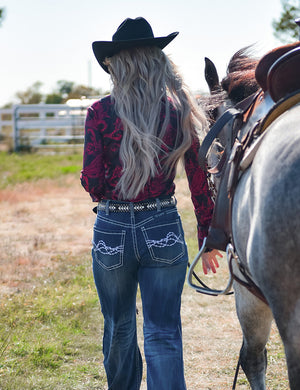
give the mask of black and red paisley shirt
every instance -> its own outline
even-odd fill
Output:
[[[122,164],[119,157],[119,153],[123,132],[123,127],[121,121],[114,112],[111,96],[106,97],[94,103],[88,110],[85,125],[85,138],[83,160],[83,168],[81,174],[81,183],[94,202],[98,202],[102,199],[120,200],[115,187],[122,173]],[[198,242],[201,247],[204,238],[207,234],[212,214],[213,206],[206,177],[198,162],[199,140],[195,138],[190,148],[184,155],[184,164],[198,225]],[[157,175],[149,179],[142,192],[134,199],[122,199],[127,201],[136,202],[168,195],[174,195],[175,191],[174,179],[176,174],[175,168],[167,178],[161,167],[157,164]],[[178,128],[178,117],[176,109],[171,106],[170,119],[163,141],[164,147],[171,150],[175,145]],[[162,108],[160,125],[162,124],[165,116],[164,108]]]

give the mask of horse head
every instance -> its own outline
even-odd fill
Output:
[[[210,92],[209,96],[203,97],[200,101],[206,112],[212,127],[215,123],[226,110],[239,104],[245,99],[260,89],[260,87],[255,77],[255,71],[258,61],[252,54],[253,51],[251,46],[247,46],[236,52],[230,59],[226,72],[226,75],[220,82],[218,73],[213,61],[205,56],[205,68],[204,72],[206,81]],[[225,148],[229,154],[232,145],[233,133],[233,123],[230,122],[225,125],[212,145],[207,156],[207,160],[208,168],[215,186],[218,189],[221,174],[220,170],[217,166],[224,153]]]
[[[236,52],[230,59],[226,72],[226,76],[219,83],[219,78],[217,70],[213,62],[209,58],[205,57],[205,70],[204,68],[205,79],[208,85],[210,93],[209,97],[205,98],[201,101],[206,109],[207,114],[215,120],[228,108],[236,105],[252,94],[259,90],[260,86],[257,81],[255,76],[255,72],[258,61],[252,54],[252,46],[247,46]],[[212,113],[218,114],[213,117]]]

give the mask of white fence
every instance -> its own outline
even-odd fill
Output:
[[[86,99],[78,107],[78,101],[75,107],[68,104],[49,104],[27,105],[16,105],[9,109],[0,109],[0,138],[10,141],[10,148],[16,151],[36,148],[41,149],[48,149],[71,148],[82,147],[84,138],[84,125],[87,107],[91,102]]]

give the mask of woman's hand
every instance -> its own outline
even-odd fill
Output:
[[[210,252],[207,252],[202,255],[202,263],[203,271],[205,275],[211,270],[214,273],[216,273],[216,268],[220,267],[219,266],[217,256],[222,257],[222,253],[215,249]]]

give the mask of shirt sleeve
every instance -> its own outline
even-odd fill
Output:
[[[194,138],[192,145],[186,153],[184,158],[185,168],[191,194],[191,198],[194,206],[195,215],[197,219],[198,241],[199,248],[201,248],[204,239],[207,235],[212,216],[214,204],[211,197],[206,175],[200,166],[198,160],[198,153],[200,146],[199,139]]]
[[[83,168],[81,172],[81,183],[84,188],[90,195],[93,201],[97,202],[101,200],[103,193],[105,170],[104,172],[103,151],[103,140],[101,134],[100,128],[98,128],[98,123],[97,112],[91,106],[88,110],[85,123],[85,136],[83,158]]]

